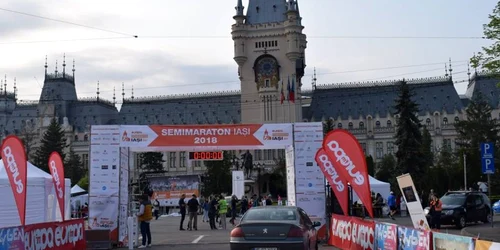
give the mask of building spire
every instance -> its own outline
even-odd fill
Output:
[[[125,97],[125,93],[124,84],[122,81],[122,102],[123,104]]]
[[[75,61],[73,58],[73,66],[72,70],[73,74],[73,79],[75,76]]]
[[[63,77],[65,77],[65,69],[66,65],[65,58],[65,54],[64,52],[63,59],[63,66],[62,64],[63,68]]]
[[[132,84],[131,95],[132,93],[131,97],[132,101],[134,98],[134,88]]]
[[[316,73],[316,69],[314,66],[314,71],[312,79],[312,86],[313,90],[316,90],[317,77]]]
[[[7,95],[7,77],[5,74],[4,85],[4,94]]]
[[[116,90],[114,85],[113,90],[113,105],[116,105]]]
[[[96,90],[97,97],[97,101],[99,101],[100,90],[99,85],[99,80],[97,83],[97,92]]]
[[[470,67],[470,63],[467,64],[467,69],[468,81],[470,84],[471,80],[471,76]]]
[[[3,79],[0,79],[0,93],[4,92],[3,91]]]
[[[452,67],[451,58],[449,58],[449,72],[451,79],[452,77],[452,71],[453,71]]]
[[[15,77],[14,80],[14,99],[17,100],[17,82],[16,84],[17,81]]]
[[[58,71],[58,62],[56,59],[55,72],[55,77],[57,77]]]
[[[44,69],[45,67],[45,75],[47,75],[48,62],[47,61],[47,56],[46,54]]]
[[[235,7],[236,11],[236,16],[243,16],[244,14],[244,7],[242,3],[242,0],[238,0],[237,2],[237,6]]]
[[[445,64],[445,77],[448,77],[449,76],[448,71],[448,67],[446,63]]]

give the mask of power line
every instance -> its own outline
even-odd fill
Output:
[[[0,8],[0,10],[1,10],[12,13],[28,16],[56,22],[72,25],[86,28],[91,29],[102,31],[110,33],[118,34],[131,37],[138,38],[138,36],[121,32],[114,31],[95,27],[90,26],[67,21],[63,20],[46,17],[28,13],[12,10],[4,8]]]
[[[81,38],[71,39],[51,40],[47,40],[27,41],[18,41],[4,42],[0,42],[0,44],[6,45],[11,44],[25,44],[44,43],[50,43],[65,42],[84,41],[96,41],[109,40],[128,39],[133,39],[133,37],[127,37],[129,36],[125,37],[113,37],[93,38]]]
[[[489,39],[485,37],[473,36],[317,36],[311,35],[313,36],[307,36],[307,38],[318,39],[429,39],[464,40],[485,40]],[[231,38],[231,36],[219,36],[201,35],[197,36],[181,35],[161,36],[149,35],[141,36],[141,38],[148,39],[224,39]]]

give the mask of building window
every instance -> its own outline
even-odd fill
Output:
[[[383,144],[383,142],[377,142],[376,145],[376,158],[378,159],[382,159],[384,155]]]
[[[78,141],[79,137],[78,139],[78,135],[75,135],[74,137],[74,141]]]
[[[431,125],[431,120],[432,119],[428,118],[426,120],[426,125],[429,126]]]
[[[443,143],[442,148],[447,150],[450,151],[452,150],[451,143],[451,139],[443,139]]]
[[[270,87],[270,81],[271,80],[267,79],[265,81],[265,87],[268,88]]]
[[[448,125],[448,120],[445,116],[445,118],[443,118],[443,123],[444,125]]]
[[[262,151],[260,150],[255,150],[254,153],[255,157],[254,157],[255,159],[253,160],[258,160],[256,161],[262,160]]]
[[[169,152],[169,168],[176,168],[176,152]]]
[[[376,121],[376,128],[380,128],[381,124],[380,121]]]
[[[390,154],[394,154],[394,143],[392,142],[387,142],[387,153]]]
[[[342,128],[342,123],[338,123],[337,127],[340,128]]]
[[[365,155],[366,155],[366,143],[360,143],[361,146]]]
[[[88,135],[86,133],[84,136],[84,141],[88,141]]]
[[[389,119],[387,122],[387,127],[392,127],[392,123]]]
[[[351,122],[348,123],[348,128],[351,129],[353,129],[353,123]]]
[[[458,123],[460,120],[458,116],[457,115],[454,119],[455,123]]]
[[[88,169],[89,167],[89,155],[87,154],[82,154],[82,164],[84,168],[84,169]]]
[[[364,123],[363,122],[359,122],[359,127],[360,129],[364,129]]]
[[[201,168],[201,161],[192,161],[194,167],[197,168]]]
[[[185,168],[186,166],[186,152],[180,152],[180,166],[181,168]]]

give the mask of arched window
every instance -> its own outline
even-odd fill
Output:
[[[380,128],[381,124],[380,121],[376,121],[376,128]]]
[[[448,124],[448,120],[445,116],[443,119],[443,124],[446,125]]]
[[[359,122],[359,127],[360,129],[364,129],[364,122]]]
[[[387,122],[387,127],[392,127],[392,123],[389,119]]]
[[[348,127],[349,129],[353,129],[353,123],[351,122],[349,122]]]
[[[459,122],[460,120],[458,116],[457,115],[454,119],[455,123]]]
[[[337,127],[340,128],[342,128],[342,123],[338,123]]]
[[[84,136],[84,141],[88,141],[88,135],[86,133]]]
[[[431,124],[431,119],[429,118],[426,119],[426,123],[429,127]]]
[[[74,137],[74,141],[78,141],[79,140],[78,135],[75,135]]]

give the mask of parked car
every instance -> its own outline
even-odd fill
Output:
[[[495,213],[500,213],[500,200],[496,202],[493,204],[493,209]]]
[[[276,206],[263,206],[253,208],[247,211],[237,226],[230,233],[230,250],[255,249],[263,249],[276,250],[280,249],[295,250],[318,250],[317,228],[320,226],[320,222],[312,222],[304,210],[298,207]]]
[[[440,198],[443,205],[441,217],[441,225],[456,225],[456,227],[460,229],[465,227],[468,223],[481,221],[485,223],[491,222],[492,218],[491,213],[491,203],[488,197],[484,193],[475,191],[451,191],[453,192],[448,192]],[[423,210],[429,222],[430,221],[429,206]]]

